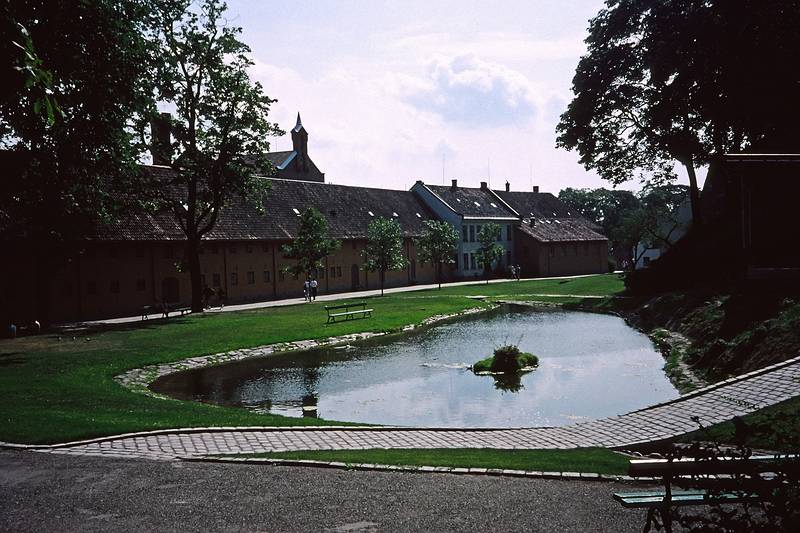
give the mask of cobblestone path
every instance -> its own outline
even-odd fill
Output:
[[[187,429],[125,435],[50,446],[31,446],[27,448],[52,453],[135,457],[168,460],[180,457],[199,457],[212,454],[233,454],[274,451],[340,449],[403,448],[493,448],[500,449],[567,448],[594,446],[621,448],[635,444],[677,436],[698,427],[694,417],[707,426],[780,402],[800,394],[800,357],[787,361],[710,386],[672,401],[618,416],[561,427],[502,429],[457,429],[370,427],[220,428]]]

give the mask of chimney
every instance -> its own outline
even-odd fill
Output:
[[[151,119],[151,145],[150,149],[154,165],[159,165],[166,166],[171,164],[172,154],[170,123],[171,119],[170,113],[163,112]]]
[[[457,179],[452,179],[451,182],[451,190],[456,190],[458,186],[457,185]]]
[[[480,182],[480,189],[482,190],[486,190],[488,189],[487,182]]]
[[[534,193],[538,193],[539,191],[539,186],[533,186],[533,191]]]
[[[509,181],[506,181],[505,184],[505,190],[506,192],[510,192],[510,185]]]

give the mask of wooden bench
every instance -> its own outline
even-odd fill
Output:
[[[142,307],[142,319],[143,321],[148,319],[150,314],[154,314],[155,310],[153,306],[150,305],[146,305]]]
[[[163,310],[163,317],[168,317],[170,313],[180,313],[180,316],[191,312],[191,307],[186,306],[182,306],[177,302],[173,302],[171,303],[165,303]]]
[[[333,306],[324,306],[328,316],[327,323],[335,322],[337,318],[344,317],[345,320],[358,317],[363,318],[371,317],[373,309],[369,308],[366,308],[366,302],[356,302],[354,303],[349,303]]]
[[[652,459],[630,460],[628,476],[635,478],[660,478],[665,490],[657,491],[616,493],[612,496],[626,508],[648,509],[647,521],[643,531],[647,532],[653,526],[660,530],[657,519],[660,518],[666,532],[672,532],[672,520],[670,509],[675,507],[728,504],[759,501],[763,498],[755,489],[762,476],[791,469],[797,470],[800,464],[796,455],[733,457],[718,457],[711,459],[682,458],[678,459]],[[679,486],[698,485],[687,490],[672,490],[673,483]],[[745,483],[748,478],[752,483]]]

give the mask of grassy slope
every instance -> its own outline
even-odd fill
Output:
[[[605,449],[595,448],[585,448],[570,450],[506,450],[484,449],[438,449],[416,450],[397,449],[333,450],[267,453],[237,456],[240,457],[259,457],[281,459],[303,459],[330,462],[342,462],[352,464],[372,464],[418,466],[464,467],[555,472],[568,471],[588,472],[606,474],[626,474],[629,458]]]
[[[362,331],[390,331],[435,315],[458,312],[481,304],[464,296],[488,293],[484,284],[419,291],[370,298],[370,307],[376,309],[373,318],[326,325],[322,303],[263,309],[254,311],[191,316],[85,333],[73,341],[70,335],[59,341],[54,334],[0,341],[0,441],[38,443],[57,442],[125,432],[179,427],[229,425],[271,425],[318,424],[322,421],[250,413],[242,409],[226,408],[192,402],[158,399],[132,393],[117,384],[112,378],[128,369],[234,349],[295,340],[320,338]],[[611,275],[571,280],[550,280],[514,283],[515,291],[509,291],[511,283],[488,285],[497,294],[515,293],[608,294],[622,289],[618,276]]]

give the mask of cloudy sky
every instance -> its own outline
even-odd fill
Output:
[[[406,189],[418,179],[437,185],[452,178],[470,187],[489,177],[493,187],[500,188],[507,179],[513,190],[529,190],[533,183],[554,194],[564,187],[600,187],[608,184],[579,166],[576,154],[555,148],[555,125],[571,97],[571,78],[583,50],[588,20],[602,8],[602,0],[450,1],[298,1],[229,0],[229,23],[244,27],[243,40],[251,46],[256,65],[252,73],[278,101],[273,107],[273,118],[287,131],[294,125],[298,110],[309,133],[309,153],[331,183]],[[289,135],[274,140],[272,150],[292,149]]]

